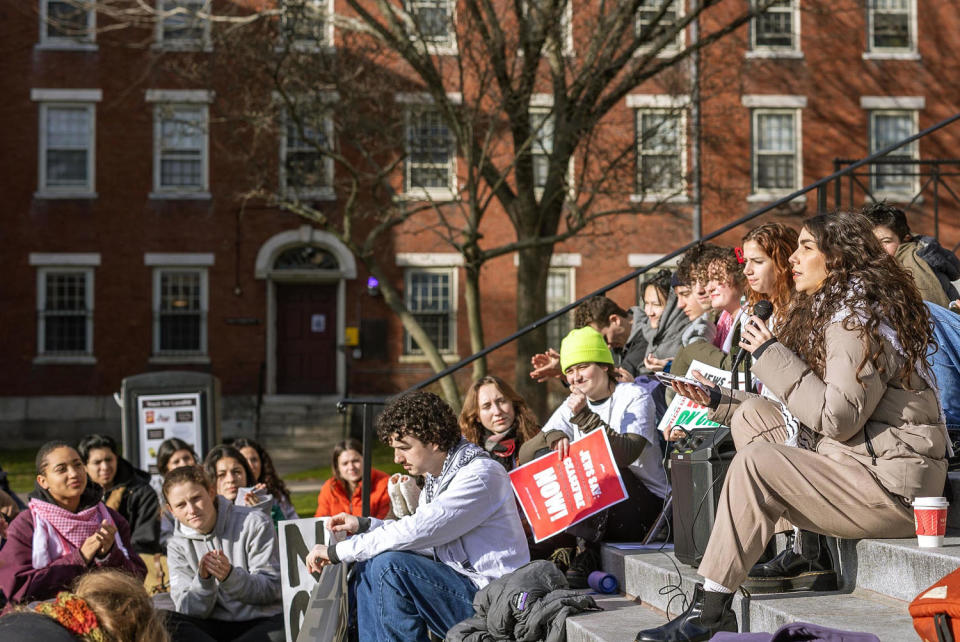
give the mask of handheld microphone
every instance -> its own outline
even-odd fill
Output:
[[[772,316],[773,310],[772,304],[766,300],[759,300],[753,307],[753,314],[765,322]],[[741,348],[735,357],[731,368],[733,379],[733,384],[736,388],[738,379],[737,370],[748,352],[747,350]]]

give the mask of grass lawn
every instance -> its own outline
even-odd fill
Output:
[[[0,452],[0,465],[8,475],[8,481],[12,489],[26,502],[26,494],[33,490],[36,476],[35,463],[36,449],[6,449]]]
[[[372,456],[372,467],[390,474],[403,471],[402,467],[393,461],[393,449],[378,441],[375,444]],[[321,483],[332,477],[331,466],[325,466],[294,472],[283,477],[286,482],[314,482]],[[312,517],[316,511],[317,503],[317,492],[312,491],[308,492],[291,492],[291,500],[298,514],[302,517]]]

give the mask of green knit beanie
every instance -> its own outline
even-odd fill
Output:
[[[614,361],[611,353],[606,344],[604,337],[596,330],[588,325],[584,327],[572,330],[561,342],[560,357],[562,371],[566,372],[569,367],[582,363],[601,363],[613,365]]]

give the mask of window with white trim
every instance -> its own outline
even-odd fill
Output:
[[[635,194],[674,194],[684,189],[684,113],[679,110],[649,109],[637,109],[635,113],[636,120],[635,127],[637,166]]]
[[[160,193],[206,192],[208,188],[208,147],[207,106],[202,104],[180,104],[160,103],[155,106],[154,141],[154,191]]]
[[[154,271],[153,291],[154,297],[153,352],[155,356],[201,356],[207,354],[207,311],[208,301],[207,270],[202,268],[180,267],[157,267]]]
[[[789,192],[799,188],[802,175],[800,148],[800,109],[753,109],[752,114],[752,193],[774,193]]]
[[[404,165],[405,174],[404,187],[405,192],[414,194],[425,193],[430,196],[449,197],[453,190],[455,171],[453,141],[450,131],[439,110],[430,105],[416,105],[408,108],[406,112],[406,150],[407,154]]]
[[[548,270],[546,293],[546,313],[554,312],[571,303],[574,299],[574,267],[552,267]],[[572,311],[547,323],[547,346],[559,349],[560,342],[572,328]]]
[[[71,0],[39,0],[40,44],[68,48],[80,45],[91,45],[95,40],[95,19],[96,13],[93,8]]]
[[[93,296],[94,276],[92,267],[83,268],[51,266],[38,268],[38,352],[39,356],[68,357],[93,356],[93,320],[94,300]]]
[[[210,20],[206,14],[210,11],[210,0],[157,0],[157,10],[161,13],[157,22],[157,42],[162,48],[181,49],[192,49],[204,47],[210,45]]]
[[[672,31],[679,22],[681,15],[681,5],[679,0],[641,0],[636,16],[636,33],[642,40],[641,50],[648,49],[665,33]],[[672,41],[663,47],[657,54],[669,54],[680,50],[683,46],[683,31],[681,30]]]
[[[287,197],[326,199],[333,198],[333,161],[327,152],[331,151],[334,138],[334,129],[333,118],[329,111],[306,114],[300,118],[285,116],[284,129],[281,138],[281,184]]]
[[[555,121],[552,108],[546,107],[536,107],[530,109],[531,140],[530,152],[532,156],[534,187],[540,189],[545,187],[549,169],[549,156],[553,153],[554,130]]]
[[[454,20],[454,6],[452,0],[405,0],[405,7],[413,23],[412,32],[417,39],[431,45],[442,47],[452,47],[455,43]]]
[[[870,150],[871,154],[916,134],[918,130],[918,112],[913,110],[872,110],[870,114]],[[910,195],[919,191],[918,176],[913,164],[882,163],[873,165],[872,188],[873,192],[883,192]],[[916,140],[908,145],[901,147],[883,158],[889,161],[904,160],[909,162],[919,158],[919,150]]]
[[[800,23],[799,0],[776,0],[760,15],[754,18],[751,24],[751,49],[755,51],[769,51],[773,52],[796,51],[800,50],[799,33]]]
[[[408,309],[441,353],[454,353],[456,349],[456,284],[457,270],[453,267],[441,268],[407,268],[405,272],[405,302]],[[404,355],[421,355],[423,351],[409,334],[405,332],[404,343]]]
[[[333,46],[333,37],[331,16],[333,9],[331,0],[283,0],[281,26],[284,39],[288,44],[303,47]]]
[[[868,51],[872,53],[911,53],[916,52],[916,31],[917,9],[916,0],[867,0]]]
[[[38,188],[41,194],[67,193],[80,195],[94,193],[95,131],[95,106],[91,103],[40,103],[39,175]]]

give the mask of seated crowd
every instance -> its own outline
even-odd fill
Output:
[[[708,640],[717,632],[738,630],[731,596],[741,585],[757,592],[836,589],[836,575],[823,538],[907,537],[913,533],[912,498],[941,495],[951,448],[937,381],[960,379],[932,361],[939,324],[960,325],[940,311],[958,296],[950,281],[960,275],[960,262],[928,237],[911,237],[904,213],[882,202],[855,213],[822,214],[807,220],[799,231],[775,222],[752,229],[736,249],[703,244],[684,254],[674,272],[660,271],[641,284],[642,306],[627,310],[603,295],[588,299],[575,311],[574,328],[560,343],[533,357],[530,377],[563,390],[565,398],[542,423],[508,380],[487,375],[468,387],[459,417],[436,394],[414,391],[391,401],[377,419],[377,437],[391,448],[403,475],[371,470],[370,515],[361,514],[363,446],[352,439],[337,444],[332,453],[330,478],[319,491],[316,513],[339,538],[311,550],[305,561],[312,572],[332,564],[351,563],[351,634],[365,640],[426,640],[473,616],[477,592],[535,559],[550,559],[564,572],[570,588],[587,588],[590,572],[600,569],[600,544],[653,538],[671,491],[664,452],[685,431],[660,424],[669,401],[678,394],[708,409],[708,419],[730,428],[736,453],[725,478],[710,539],[698,571],[703,577],[687,610],[661,627],[637,632],[636,641]],[[90,434],[75,447],[59,440],[42,445],[36,456],[36,483],[26,503],[0,486],[0,596],[7,604],[0,625],[2,639],[190,640],[284,640],[277,521],[297,518],[287,489],[263,446],[247,438],[215,446],[201,458],[190,443],[170,438],[156,452],[162,490],[120,455],[112,437]],[[568,457],[571,443],[596,430],[604,432],[628,499],[537,543],[521,510],[507,473],[541,456]],[[695,361],[729,372],[730,385],[719,386],[690,366]],[[762,562],[764,552],[776,533],[787,533],[787,549]],[[146,588],[170,594],[166,610],[154,608]],[[662,371],[689,377],[666,386],[655,377]]]

